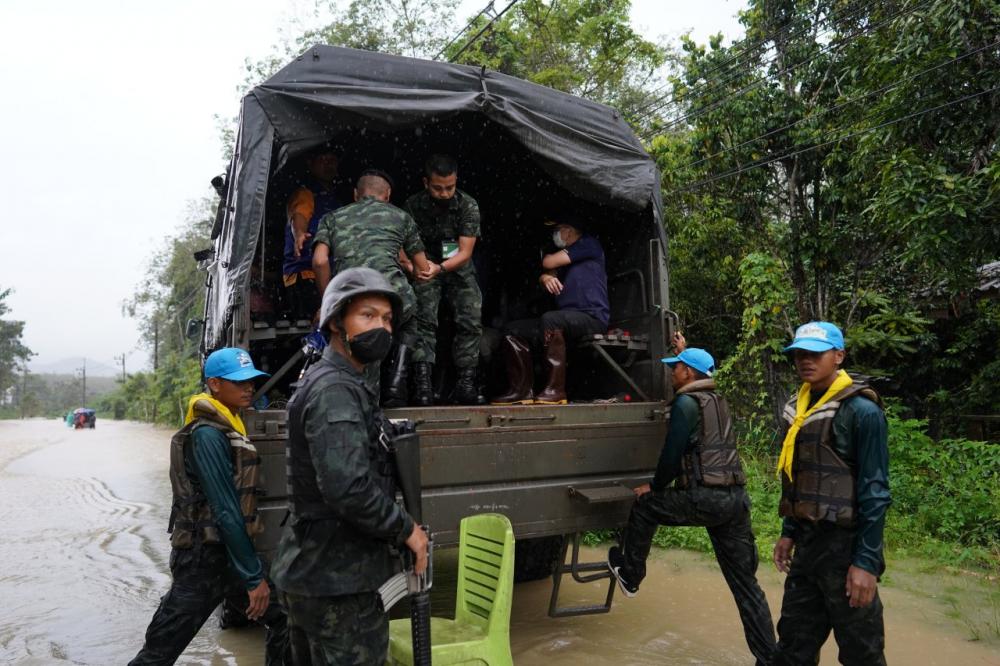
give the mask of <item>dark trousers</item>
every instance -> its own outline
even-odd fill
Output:
[[[171,587],[161,601],[147,629],[143,648],[129,664],[133,666],[173,665],[214,610],[225,599],[233,600],[237,608],[245,609],[249,602],[243,581],[231,569],[223,546],[203,546],[187,550],[173,550],[170,559],[170,566],[173,579]],[[265,663],[269,666],[291,666],[285,611],[275,598],[273,587],[271,602],[261,620],[265,627]]]
[[[312,597],[288,593],[282,593],[282,601],[288,610],[288,625],[295,666],[382,666],[387,660],[389,633],[388,615],[382,610],[376,591],[349,595]]]
[[[883,607],[877,592],[872,603],[867,608],[851,608],[845,590],[847,574],[853,555],[854,530],[821,525],[804,528],[796,540],[790,571],[786,578],[780,618],[778,624],[779,643],[775,664],[812,666],[818,662],[820,650],[832,630],[839,649],[839,662],[846,665],[885,666]]]
[[[540,349],[544,344],[544,330],[562,330],[567,343],[574,343],[584,336],[607,332],[606,327],[596,318],[586,313],[573,310],[555,310],[544,313],[540,318],[517,320],[508,323],[504,328],[506,334],[519,337],[527,341],[533,349]]]
[[[759,664],[770,664],[775,649],[774,630],[769,608],[764,594],[757,581],[758,554],[750,520],[750,502],[743,486],[709,488],[701,487],[685,490],[671,488],[661,492],[649,492],[638,498],[632,508],[622,541],[626,564],[626,578],[637,584],[645,577],[647,560],[657,525],[678,526],[706,526],[721,571],[734,597],[743,625],[748,646]]]

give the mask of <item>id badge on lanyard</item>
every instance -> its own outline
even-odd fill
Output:
[[[459,248],[458,242],[454,240],[444,240],[441,244],[441,249],[442,261],[453,257],[457,255]]]

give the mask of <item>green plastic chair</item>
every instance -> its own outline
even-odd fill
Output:
[[[431,618],[432,661],[435,666],[474,664],[494,666],[512,666],[509,631],[512,596],[514,561],[514,535],[509,519],[500,514],[479,514],[461,520],[458,578],[454,620],[436,617]],[[389,663],[395,665],[413,665],[410,619],[390,621]]]

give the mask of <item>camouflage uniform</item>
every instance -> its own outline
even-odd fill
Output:
[[[323,243],[331,247],[331,264],[334,273],[347,269],[365,266],[377,270],[389,281],[403,301],[402,321],[394,323],[394,327],[404,334],[416,327],[413,317],[417,308],[417,297],[398,261],[398,253],[401,248],[410,257],[425,250],[419,231],[412,217],[401,209],[368,196],[323,217],[312,244]]]
[[[456,368],[475,368],[478,364],[479,347],[483,329],[481,319],[482,297],[471,260],[459,269],[439,274],[434,280],[416,285],[418,350],[414,360],[434,363],[439,304],[443,296],[453,306],[456,331],[453,346],[453,361]],[[460,236],[479,238],[480,232],[480,215],[477,201],[459,189],[445,207],[437,204],[426,190],[409,197],[404,207],[416,220],[429,260],[440,263],[444,260],[442,243],[457,243]]]
[[[389,463],[379,439],[383,417],[374,393],[344,356],[327,346],[322,359],[311,368],[289,404],[289,436],[287,450],[290,517],[290,529],[283,538],[272,568],[272,577],[288,607],[290,633],[296,663],[329,664],[383,664],[388,644],[388,619],[376,602],[377,589],[396,571],[391,546],[401,547],[414,528],[412,519],[394,502]]]

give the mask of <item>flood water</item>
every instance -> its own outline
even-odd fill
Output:
[[[99,421],[97,430],[71,431],[58,421],[0,422],[0,664],[124,664],[139,650],[146,625],[169,584],[167,524],[171,492],[167,476],[169,432],[140,424]],[[733,602],[713,559],[692,553],[654,550],[648,577],[636,599],[617,599],[611,614],[558,619],[547,618],[550,580],[516,585],[511,626],[512,648],[516,664],[621,664],[752,664]],[[890,580],[881,588],[886,610],[888,663],[895,664],[1000,665],[1000,598],[996,584],[957,575],[919,571],[890,562]],[[262,665],[263,632],[257,628],[220,631],[211,618],[178,663]],[[453,603],[454,551],[436,558],[434,612],[447,616]],[[584,586],[566,582],[564,603],[600,603],[607,583]],[[764,565],[760,577],[775,615],[780,607],[782,577]],[[823,653],[822,665],[838,663],[832,638]],[[587,557],[601,560],[603,550],[590,550]]]

